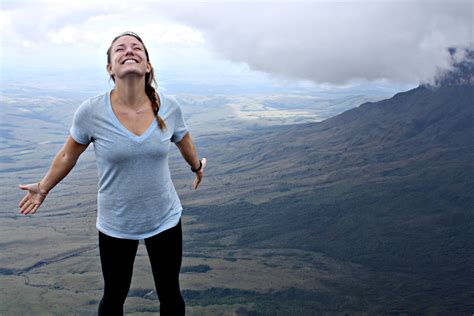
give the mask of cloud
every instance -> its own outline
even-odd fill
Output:
[[[473,0],[454,0],[441,2],[437,0],[388,0],[302,1],[298,2],[282,1],[201,2],[197,1],[177,2],[90,0],[68,2],[56,0],[26,1],[6,1],[2,2],[0,14],[0,30],[2,54],[10,66],[22,54],[24,63],[46,64],[63,60],[67,62],[76,58],[93,59],[103,55],[113,37],[126,30],[137,31],[156,57],[152,60],[178,64],[179,59],[188,59],[183,65],[202,62],[204,58],[221,58],[239,64],[245,64],[251,69],[287,79],[300,79],[318,83],[342,85],[356,81],[389,80],[401,83],[429,82],[439,70],[450,69],[451,65],[448,47],[473,47]],[[206,52],[206,47],[210,47],[213,53]]]
[[[452,70],[443,72],[441,72],[435,77],[434,84],[424,85],[433,87],[458,85],[474,86],[474,50],[450,48],[449,51],[451,56]]]
[[[187,26],[175,23],[165,23],[155,22],[144,25],[137,26],[136,24],[128,25],[125,23],[118,27],[112,24],[107,24],[107,20],[115,20],[123,17],[119,15],[110,15],[106,16],[94,16],[84,23],[79,25],[67,25],[59,29],[48,32],[48,38],[50,42],[57,44],[69,44],[80,47],[88,45],[92,43],[99,45],[105,44],[108,45],[114,37],[123,32],[131,29],[142,37],[152,39],[161,45],[178,44],[184,44],[188,46],[197,45],[203,43],[203,39],[200,32]],[[103,24],[110,26],[104,29]]]
[[[204,38],[220,56],[235,62],[244,62],[252,69],[292,78],[305,79],[320,83],[344,84],[356,80],[372,80],[385,79],[405,83],[429,81],[439,69],[450,68],[450,58],[447,47],[473,46],[473,0],[435,1],[399,1],[291,2],[273,2],[206,3],[169,6],[165,8],[167,15],[177,20],[201,31]]]
[[[50,44],[63,45],[70,45],[80,47],[104,45],[108,45],[115,36],[126,30],[133,30],[145,38],[159,38],[159,44],[169,44],[198,45],[203,43],[203,39],[199,31],[183,24],[169,21],[161,14],[160,10],[150,11],[148,2],[118,1],[96,1],[86,0],[79,2],[70,2],[47,0],[33,2],[6,2],[10,4],[0,10],[0,25],[2,37],[6,39],[7,48],[18,46],[26,42],[31,44],[27,47],[42,46]]]
[[[156,5],[152,11],[147,2],[139,1],[115,1],[107,0],[98,2],[89,0],[70,2],[46,0],[33,2],[29,1],[7,1],[0,12],[0,22],[1,52],[5,62],[3,66],[14,69],[18,66],[26,68],[44,68],[53,67],[58,68],[69,67],[74,68],[78,64],[70,62],[75,60],[88,61],[81,66],[102,67],[105,60],[105,53],[113,38],[124,31],[133,31],[139,34],[144,40],[153,56],[153,60],[171,63],[176,62],[180,58],[188,58],[191,52],[198,56],[202,53],[205,44],[201,33],[196,29],[178,22],[167,19]]]

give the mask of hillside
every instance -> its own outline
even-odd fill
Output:
[[[372,274],[359,289],[366,302],[359,305],[372,312],[400,311],[425,312],[430,310],[440,312],[473,310],[469,294],[473,292],[474,275],[470,267],[474,261],[474,212],[474,169],[473,120],[474,90],[472,86],[448,86],[435,89],[421,86],[380,102],[367,103],[320,123],[262,129],[226,139],[227,146],[220,138],[201,140],[200,148],[212,148],[212,173],[202,199],[214,199],[213,206],[197,205],[186,211],[212,227],[201,232],[200,242],[225,240],[234,235],[234,242],[228,246],[238,249],[261,248],[288,248],[321,252],[338,259],[363,265]]]
[[[204,181],[198,191],[190,190],[193,175],[174,147],[169,161],[173,178],[184,207],[183,218],[184,253],[181,283],[189,314],[255,315],[372,314],[471,314],[473,310],[474,274],[471,267],[474,260],[473,203],[474,184],[473,103],[472,68],[465,67],[458,77],[444,76],[437,87],[421,86],[379,102],[367,103],[319,123],[264,127],[234,120],[231,130],[223,127],[228,121],[218,123],[218,132],[192,133],[200,156],[209,158]],[[65,139],[73,108],[85,96],[54,93],[35,98],[37,91],[30,96],[20,89],[18,95],[2,100],[7,122],[2,129],[2,186],[4,208],[0,212],[2,217],[0,275],[0,314],[11,315],[36,314],[91,314],[95,312],[103,288],[97,244],[96,217],[97,171],[92,147],[88,149],[72,172],[51,194],[41,212],[30,218],[16,214],[16,205],[22,196],[15,185],[42,177],[50,161]],[[125,306],[127,314],[156,314],[159,310],[146,251],[141,244],[137,255],[131,289]],[[200,113],[216,110],[202,101]],[[214,127],[211,122],[201,124],[211,131]]]

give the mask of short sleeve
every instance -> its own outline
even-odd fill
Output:
[[[186,134],[188,131],[187,125],[186,125],[181,108],[178,102],[175,99],[173,100],[176,106],[174,113],[174,122],[175,122],[173,134],[171,138],[171,141],[176,144],[180,142]]]
[[[91,108],[91,103],[88,101],[83,102],[77,109],[74,115],[71,128],[70,129],[70,134],[75,141],[79,143],[84,145],[89,144],[92,140],[92,131]]]

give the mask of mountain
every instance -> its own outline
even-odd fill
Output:
[[[256,315],[368,315],[372,314],[421,315],[471,315],[474,308],[474,244],[473,100],[472,68],[468,58],[453,66],[453,71],[439,76],[432,85],[426,84],[379,102],[367,103],[319,123],[254,128],[246,124],[199,136],[193,135],[200,156],[209,158],[204,180],[197,191],[189,189],[193,176],[175,148],[169,161],[174,180],[183,205],[183,233],[184,253],[181,283],[189,314]],[[64,141],[73,110],[84,95],[28,93],[21,89],[4,99],[2,105],[9,120],[0,132],[3,136],[2,173],[4,207],[2,211],[2,256],[0,262],[0,314],[11,315],[36,314],[93,314],[103,290],[95,224],[97,200],[97,170],[92,147],[85,152],[71,174],[56,187],[39,213],[32,217],[16,215],[17,204],[23,195],[15,185],[43,176],[52,158]],[[126,304],[126,313],[158,313],[157,299],[145,249],[141,244],[137,255],[131,289]],[[212,113],[216,108],[203,102],[200,107]],[[278,108],[292,107],[282,102]],[[215,129],[210,119],[207,128]],[[466,50],[461,55],[470,56]]]
[[[198,148],[213,148],[207,155],[213,157],[208,189],[203,191],[203,199],[215,200],[212,206],[198,204],[186,211],[213,228],[201,231],[199,242],[222,240],[234,235],[234,242],[226,245],[238,249],[266,248],[271,249],[286,248],[320,252],[340,260],[362,265],[369,273],[357,283],[334,289],[333,295],[359,295],[351,305],[344,305],[345,310],[359,310],[373,312],[445,313],[473,311],[474,274],[471,266],[474,261],[474,125],[474,87],[468,84],[450,85],[436,87],[422,86],[379,102],[366,103],[323,122],[261,129],[234,136],[202,140]]]

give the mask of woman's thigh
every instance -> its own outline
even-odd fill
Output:
[[[182,260],[182,236],[181,219],[176,226],[162,232],[152,237],[145,239],[145,243],[151,264],[154,277],[158,292],[160,292],[158,288],[162,285],[166,287],[171,286],[179,288],[179,276]]]
[[[130,240],[111,237],[100,232],[99,233],[99,247],[102,269],[106,291],[109,290],[122,292],[128,292],[133,272],[133,266],[138,246],[138,240]]]

